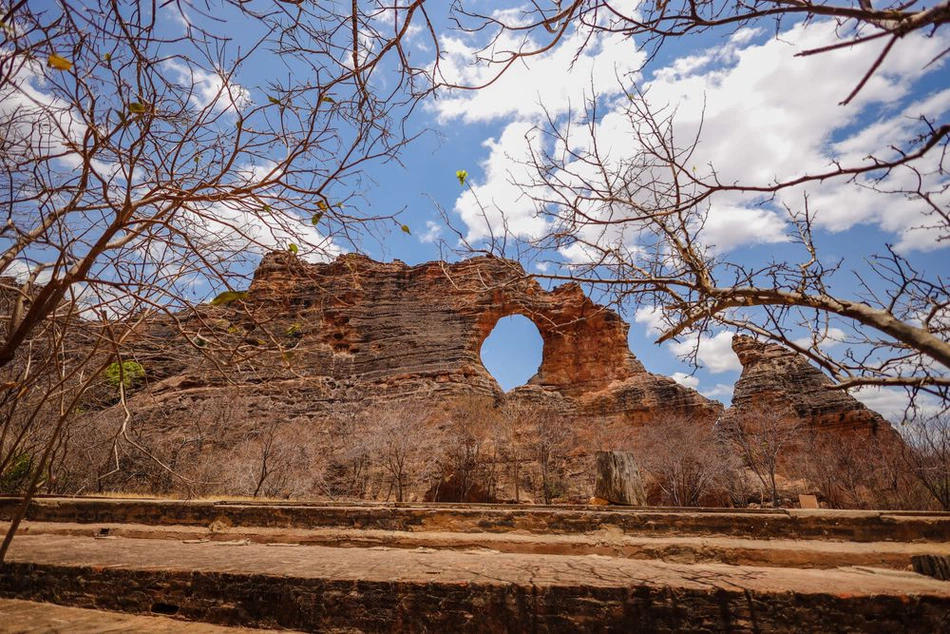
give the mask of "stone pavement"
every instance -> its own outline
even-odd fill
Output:
[[[382,547],[408,549],[426,548],[444,550],[491,550],[508,553],[579,555],[601,555],[634,559],[651,559],[674,563],[721,563],[737,565],[820,568],[851,566],[882,567],[906,570],[913,555],[950,555],[950,540],[943,542],[854,542],[831,540],[760,539],[714,536],[679,537],[664,535],[649,537],[629,535],[611,525],[594,532],[576,534],[546,534],[517,532],[489,533],[323,528],[301,529],[269,527],[221,527],[212,532],[207,527],[104,523],[94,525],[65,522],[22,522],[19,536],[40,534],[85,537],[103,536],[139,539],[162,539],[193,543],[198,541],[229,542],[246,539],[249,543],[365,548]],[[6,523],[0,521],[0,531],[5,531]]]
[[[950,584],[906,571],[860,567],[813,569],[743,566],[719,564],[680,564],[597,555],[542,555],[504,553],[489,549],[459,551],[424,548],[338,548],[284,544],[258,544],[245,541],[183,541],[38,535],[20,535],[14,540],[8,561],[50,566],[104,568],[129,570],[222,573],[304,579],[331,579],[352,582],[362,581],[459,584],[479,583],[511,585],[609,587],[636,585],[708,590],[724,589],[782,593],[891,596],[926,595],[950,599]]]
[[[91,609],[84,609],[12,599],[0,599],[0,634],[67,634],[156,633],[219,634],[267,634],[277,630],[268,630],[226,627],[204,623],[191,622],[165,617],[132,615]],[[289,630],[279,630],[286,634]]]
[[[315,632],[571,632],[582,631],[825,632],[950,632],[950,584],[908,571],[913,554],[950,555],[950,514],[862,512],[858,513],[652,509],[617,511],[573,507],[385,506],[44,499],[34,506],[0,571],[0,596],[140,615],[174,614],[172,621],[155,616],[154,627],[176,626],[184,620],[233,627],[287,628]],[[147,632],[151,622],[125,625],[121,615],[95,611],[88,632],[112,626]],[[0,611],[0,622],[34,626],[25,616],[6,619]],[[23,615],[43,613],[43,604],[25,604]],[[56,625],[40,620],[39,631],[56,631]]]
[[[339,631],[435,630],[470,631],[562,631],[605,628],[621,630],[648,625],[647,630],[714,630],[752,631],[760,629],[815,631],[830,627],[842,631],[938,631],[950,621],[950,584],[905,571],[860,567],[809,569],[703,564],[680,564],[597,555],[544,555],[478,550],[355,548],[250,543],[246,540],[220,541],[108,538],[31,534],[17,536],[0,577],[0,594],[142,613],[169,606],[185,618],[229,624]]]

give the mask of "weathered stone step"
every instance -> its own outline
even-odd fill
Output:
[[[123,633],[138,634],[143,632],[176,634],[182,632],[189,634],[276,634],[277,630],[268,630],[231,627],[182,620],[171,617],[134,615],[107,611],[62,606],[53,604],[13,599],[0,599],[0,633],[35,634],[67,633],[72,634],[119,634]],[[288,630],[278,630],[283,634],[294,634]]]
[[[383,547],[408,549],[425,548],[448,550],[470,550],[485,549],[508,553],[575,555],[600,555],[681,563],[714,563],[809,568],[833,568],[843,566],[875,566],[901,570],[910,569],[914,556],[950,556],[950,543],[916,542],[845,542],[818,540],[762,540],[709,536],[703,537],[643,537],[626,535],[613,527],[586,534],[559,535],[555,534],[418,532],[345,529],[292,529],[257,527],[237,527],[153,526],[141,524],[96,524],[23,522],[19,535],[53,535],[104,538],[162,539],[186,542],[232,542],[245,540],[250,543],[301,546],[321,546],[361,548]],[[9,524],[0,523],[0,532]]]
[[[81,537],[25,534],[14,540],[7,563],[0,570],[0,595],[145,614],[159,606],[184,618],[212,623],[307,630],[394,631],[738,631],[941,632],[950,620],[950,584],[912,573],[860,567],[814,570],[709,564],[685,565],[593,555],[575,556],[371,548],[279,547],[249,543],[187,543],[165,540]]]
[[[206,527],[216,522],[233,527],[328,528],[349,528],[414,532],[418,531],[562,534],[582,534],[612,527],[628,535],[719,536],[784,539],[825,539],[870,542],[950,541],[950,513],[925,513],[894,511],[771,510],[632,508],[463,505],[359,505],[254,503],[165,500],[134,500],[91,498],[42,498],[31,505],[26,519],[45,522],[169,524]],[[9,519],[20,500],[0,497],[0,521]]]

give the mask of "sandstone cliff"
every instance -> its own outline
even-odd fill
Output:
[[[799,422],[810,427],[843,432],[851,431],[892,432],[890,424],[880,415],[843,390],[830,389],[835,383],[804,357],[780,345],[760,342],[749,336],[735,335],[731,344],[743,367],[742,373],[734,388],[733,403],[730,415],[757,409],[783,412]]]
[[[539,390],[571,411],[638,423],[647,422],[658,409],[697,413],[714,419],[721,406],[666,377],[649,373],[628,349],[628,325],[615,312],[591,301],[575,283],[546,291],[515,262],[483,256],[457,263],[433,262],[411,267],[401,262],[379,263],[359,255],[345,255],[327,264],[308,264],[287,253],[269,254],[259,267],[245,299],[222,306],[206,306],[181,322],[194,331],[193,341],[207,342],[203,350],[194,348],[179,361],[170,360],[163,335],[171,336],[171,325],[157,326],[135,343],[134,352],[151,370],[152,398],[169,390],[205,387],[221,383],[203,353],[216,349],[236,350],[228,369],[232,381],[251,384],[255,391],[278,388],[282,382],[314,387],[310,406],[318,411],[322,397],[337,401],[356,396],[359,401],[439,394],[477,394],[501,397],[500,388],[481,363],[479,349],[500,317],[522,314],[536,324],[543,341],[543,359],[537,373],[522,390],[527,398]]]
[[[628,326],[616,312],[592,302],[576,284],[546,290],[513,261],[482,256],[457,263],[433,262],[412,266],[347,254],[325,264],[308,264],[285,252],[265,256],[248,290],[184,313],[146,320],[123,354],[144,366],[147,380],[130,399],[129,437],[112,444],[124,408],[86,404],[91,412],[72,437],[72,450],[92,456],[70,474],[81,486],[146,491],[180,490],[185,484],[196,492],[420,499],[584,499],[591,494],[593,451],[638,448],[643,430],[675,424],[675,444],[713,438],[723,406],[668,378],[648,372],[628,349]],[[832,430],[844,425],[891,430],[885,421],[845,393],[827,390],[828,380],[810,364],[786,349],[737,336],[733,345],[744,367],[728,417],[763,407],[786,411],[792,419]],[[528,384],[505,394],[480,362],[480,347],[500,318],[522,314],[536,325],[544,342],[541,366]],[[162,462],[145,457],[142,447]]]

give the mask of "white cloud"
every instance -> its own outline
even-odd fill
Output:
[[[419,236],[419,241],[423,243],[427,243],[431,244],[437,242],[440,238],[442,233],[443,227],[441,224],[433,221],[426,221],[426,231]]]
[[[703,242],[714,252],[726,252],[745,244],[761,244],[787,242],[790,238],[787,231],[787,220],[779,214],[767,209],[730,206],[714,206],[709,212],[702,229]]]
[[[727,404],[731,403],[735,386],[726,384],[716,384],[716,386],[708,390],[701,391],[701,394],[707,398],[717,400]]]
[[[832,169],[835,160],[858,164],[870,154],[911,139],[922,115],[939,120],[950,108],[950,89],[909,100],[915,82],[927,72],[937,72],[944,60],[928,65],[950,42],[947,33],[929,37],[913,33],[897,44],[850,105],[840,106],[884,42],[844,48],[819,55],[796,57],[797,53],[841,40],[837,24],[827,21],[797,24],[773,37],[748,29],[741,29],[722,45],[677,59],[640,83],[654,110],[674,111],[676,137],[686,144],[702,129],[698,144],[690,159],[699,176],[710,175],[710,165],[721,183],[743,182],[762,185]],[[488,142],[489,154],[477,194],[504,212],[485,214],[474,215],[468,191],[455,204],[475,239],[502,232],[504,220],[518,219],[516,235],[529,237],[545,227],[519,188],[510,181],[529,182],[530,177],[522,163],[528,159],[527,143],[540,144],[536,131],[526,141],[525,132],[546,125],[540,104],[564,121],[569,110],[576,119],[586,94],[599,96],[598,149],[609,165],[632,153],[636,143],[623,110],[628,106],[622,90],[632,84],[641,59],[631,41],[613,37],[595,38],[569,71],[578,42],[576,33],[552,51],[509,70],[499,82],[481,91],[455,93],[433,105],[442,120],[505,121],[504,133]],[[853,183],[834,181],[808,186],[809,204],[818,229],[841,232],[861,223],[872,223],[895,236],[899,251],[938,249],[937,232],[916,201],[900,193],[883,197],[860,178]],[[801,210],[805,188],[790,188],[769,201],[743,194],[718,194],[712,198],[700,241],[719,253],[747,245],[785,242],[790,239],[785,208]],[[483,66],[466,66],[476,47],[459,39],[450,44],[448,68],[473,84],[490,76]],[[931,160],[918,163],[922,187],[933,193],[937,206],[950,206],[948,178],[936,170],[936,152]],[[582,239],[598,245],[635,248],[636,236],[628,230],[626,235],[574,227]],[[882,190],[916,189],[917,173],[899,168],[876,185]],[[575,118],[572,148],[589,148],[592,140]],[[577,183],[594,174],[590,167],[577,160],[569,166],[576,174],[566,180]],[[594,209],[595,218],[617,218],[615,209]],[[561,254],[573,262],[581,253],[568,250]],[[522,222],[532,219],[528,230]]]
[[[226,253],[250,252],[262,254],[274,250],[287,250],[291,243],[297,245],[299,257],[310,262],[323,262],[333,259],[344,251],[329,237],[324,235],[303,219],[297,219],[289,214],[274,214],[268,217],[249,208],[247,201],[232,201],[213,204],[192,210],[176,217],[181,230],[191,236],[195,244],[205,244],[207,252]]]
[[[505,229],[513,235],[530,238],[539,236],[546,227],[545,221],[537,216],[534,202],[519,185],[530,182],[531,173],[523,163],[528,160],[530,143],[536,142],[537,130],[532,123],[516,122],[506,126],[499,139],[490,138],[483,144],[489,149],[489,157],[480,164],[486,180],[469,178],[469,186],[455,202],[455,211],[462,219],[468,229],[467,238],[470,242],[504,235]]]
[[[877,412],[893,423],[899,423],[904,420],[910,400],[906,392],[898,388],[884,388],[868,386],[851,389],[849,393],[869,408]],[[918,395],[915,403],[917,418],[925,419],[939,413],[945,407],[939,400],[926,394]],[[911,415],[913,419],[913,411]]]
[[[248,90],[230,79],[225,77],[221,71],[210,71],[176,61],[167,61],[164,66],[175,74],[177,81],[191,86],[192,90],[190,101],[192,107],[197,110],[209,108],[213,111],[218,111],[235,113],[239,112],[251,104],[251,98]]]
[[[819,348],[823,350],[840,344],[846,341],[848,335],[842,329],[835,327],[829,327],[826,331],[814,332],[811,335],[798,338],[794,340],[795,345],[805,349],[809,348],[817,343]]]
[[[173,22],[179,26],[182,32],[186,32],[192,27],[192,21],[185,9],[182,2],[167,2],[163,5],[163,13],[170,18]]]
[[[681,372],[675,372],[670,376],[674,381],[681,385],[694,389],[698,388],[699,384],[699,380],[697,377]]]
[[[733,332],[723,331],[711,336],[695,336],[685,337],[680,341],[670,342],[670,350],[679,357],[686,357],[692,354],[698,343],[698,349],[695,355],[702,366],[712,373],[718,373],[741,370],[742,366],[732,349]]]
[[[647,333],[652,336],[657,336],[662,333],[664,326],[663,316],[661,310],[652,306],[645,306],[637,309],[634,315],[634,319],[635,323],[644,324],[646,328]]]
[[[51,279],[53,270],[51,266],[42,265],[19,258],[14,258],[0,274],[12,277],[19,283],[23,283],[40,267],[42,267],[33,283],[40,285],[44,285]]]
[[[879,413],[887,419],[893,422],[903,420],[908,403],[908,396],[901,390],[864,387],[851,390],[851,394],[869,408]]]
[[[485,88],[475,91],[451,93],[431,103],[430,108],[436,112],[441,123],[460,118],[465,122],[484,121],[506,117],[543,117],[545,113],[559,115],[583,104],[584,95],[606,96],[621,94],[623,90],[617,78],[635,72],[645,60],[644,53],[636,49],[625,35],[617,34],[595,38],[578,54],[585,41],[586,33],[573,31],[553,50],[544,55],[522,59],[506,70],[498,80]],[[476,62],[481,47],[475,41],[449,37],[444,40],[440,70],[446,81],[459,85],[476,86],[486,84],[500,72],[501,65]],[[487,54],[503,60],[509,51],[535,49],[539,43],[505,34]]]
[[[240,166],[235,169],[235,183],[256,192],[254,198],[237,197],[233,200],[194,207],[178,218],[181,230],[199,241],[205,242],[208,250],[219,252],[233,252],[248,251],[256,253],[287,249],[291,243],[297,246],[299,256],[307,261],[320,262],[330,260],[343,253],[342,248],[312,225],[308,219],[299,217],[293,212],[278,209],[270,210],[261,207],[260,199],[267,197],[270,190],[267,184],[281,177],[277,162],[263,160],[256,163]]]

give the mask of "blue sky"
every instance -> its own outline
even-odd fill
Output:
[[[771,177],[827,167],[832,157],[858,160],[907,129],[916,115],[945,116],[950,104],[946,63],[926,64],[949,43],[945,33],[931,39],[916,36],[900,44],[851,106],[838,106],[860,77],[876,49],[795,58],[795,52],[835,41],[834,25],[818,20],[807,27],[787,22],[777,34],[770,28],[725,31],[669,44],[646,74],[632,76],[641,86],[647,84],[656,103],[678,105],[683,130],[696,125],[698,109],[705,107],[703,153],[722,175],[767,180]],[[524,132],[542,123],[540,103],[565,118],[568,103],[576,107],[595,90],[603,107],[603,132],[622,137],[621,121],[610,121],[616,96],[630,87],[616,78],[635,71],[639,60],[632,42],[610,37],[589,47],[570,73],[564,73],[564,59],[576,51],[570,40],[547,57],[514,69],[502,84],[478,93],[451,94],[419,113],[417,125],[437,131],[441,139],[430,137],[410,148],[403,158],[405,168],[377,172],[378,187],[366,193],[369,207],[384,211],[405,207],[405,221],[413,230],[413,237],[394,231],[380,246],[369,246],[370,254],[415,263],[439,257],[434,243],[425,240],[437,235],[450,241],[436,207],[445,208],[455,224],[477,240],[485,228],[474,212],[470,192],[477,191],[480,201],[493,201],[515,231],[530,236],[532,210],[506,182],[510,173],[519,174],[518,157],[524,155]],[[867,196],[860,188],[837,183],[808,190],[812,206],[822,208],[816,240],[828,261],[842,260],[844,273],[835,276],[833,291],[846,295],[857,292],[851,268],[867,272],[864,258],[890,244],[926,271],[950,271],[947,243],[936,243],[934,233],[916,228],[921,224],[917,209],[906,201]],[[666,374],[728,404],[740,365],[729,347],[730,333],[720,332],[701,347],[701,368],[693,369],[676,357],[687,348],[673,345],[656,346],[650,316],[629,310],[623,315],[631,324],[630,347],[651,371]],[[787,242],[788,223],[776,204],[763,206],[744,201],[728,201],[722,214],[711,219],[710,228],[719,247],[741,263],[796,256],[795,247]],[[531,327],[523,322],[494,334],[483,357],[506,389],[534,372],[540,359],[540,338],[530,336]],[[461,78],[476,81],[485,71],[464,64],[478,42],[461,40],[448,58]],[[861,397],[887,414],[897,415],[904,402],[899,394],[865,394]],[[466,169],[473,189],[461,188],[454,177],[456,169]],[[789,193],[781,202],[800,203],[801,191]]]
[[[408,122],[409,133],[424,133],[401,154],[401,162],[371,164],[350,204],[355,213],[387,215],[399,212],[411,235],[388,223],[381,226],[378,239],[365,239],[360,247],[373,258],[416,264],[435,259],[459,245],[440,214],[441,209],[476,248],[490,231],[498,232],[503,220],[516,238],[531,240],[545,229],[534,205],[510,179],[525,180],[527,149],[543,144],[536,133],[550,114],[558,127],[581,121],[584,100],[595,99],[599,113],[593,129],[613,160],[622,160],[634,141],[623,113],[630,91],[644,89],[653,107],[675,109],[676,131],[687,139],[703,124],[695,159],[701,171],[714,168],[723,180],[765,182],[826,168],[834,160],[861,164],[870,153],[902,141],[919,129],[921,115],[940,121],[950,110],[950,85],[945,57],[931,63],[950,43],[946,29],[931,37],[913,33],[898,43],[852,104],[839,106],[880,50],[873,44],[800,58],[797,52],[836,42],[849,32],[819,19],[806,25],[789,22],[714,32],[670,42],[644,71],[639,71],[645,56],[632,40],[620,34],[596,36],[578,53],[584,35],[571,31],[551,52],[514,66],[490,88],[477,91],[443,91],[414,110]],[[743,264],[801,256],[789,241],[790,224],[784,208],[799,209],[806,194],[815,213],[816,240],[826,261],[842,261],[842,270],[832,278],[833,292],[852,296],[857,289],[852,269],[869,273],[864,258],[890,244],[921,269],[937,273],[950,269],[949,242],[936,242],[937,232],[924,228],[919,206],[906,197],[873,195],[860,183],[833,182],[785,191],[769,202],[736,195],[715,198],[704,228],[704,241],[713,251]],[[740,364],[729,348],[730,332],[716,331],[701,341],[698,370],[678,359],[695,340],[657,346],[657,315],[642,307],[626,306],[622,314],[630,324],[630,347],[650,371],[665,374],[728,404]],[[506,390],[532,375],[540,360],[540,340],[524,320],[505,320],[484,351],[485,362]],[[450,2],[427,4],[442,45],[441,69],[447,79],[475,85],[492,76],[494,69],[473,62],[487,35],[453,33],[444,13]],[[230,81],[244,104],[264,104],[272,95],[272,69],[264,57],[243,65]],[[184,3],[164,5],[161,15],[170,34],[201,18]],[[549,272],[586,257],[581,249],[562,249],[551,263],[527,262],[530,273]],[[420,66],[431,60],[433,49],[423,30],[413,29],[406,48]],[[167,73],[197,77],[212,99],[222,80],[212,73],[167,65]],[[862,398],[886,414],[897,414],[903,402],[899,395],[865,393]],[[234,42],[252,41],[257,29],[246,20],[233,22]],[[484,13],[515,7],[517,3],[474,0],[470,3]],[[907,173],[887,175],[883,186],[906,186]],[[927,187],[939,190],[947,176],[931,173]],[[196,286],[195,293],[212,296],[221,289]],[[466,169],[469,181],[462,187],[454,174]],[[385,71],[376,75],[377,88],[388,83]],[[946,190],[935,198],[940,205],[950,205]],[[582,134],[573,141],[581,146],[592,141]],[[337,190],[334,194],[343,197],[354,192]],[[284,248],[284,236],[273,246]]]

